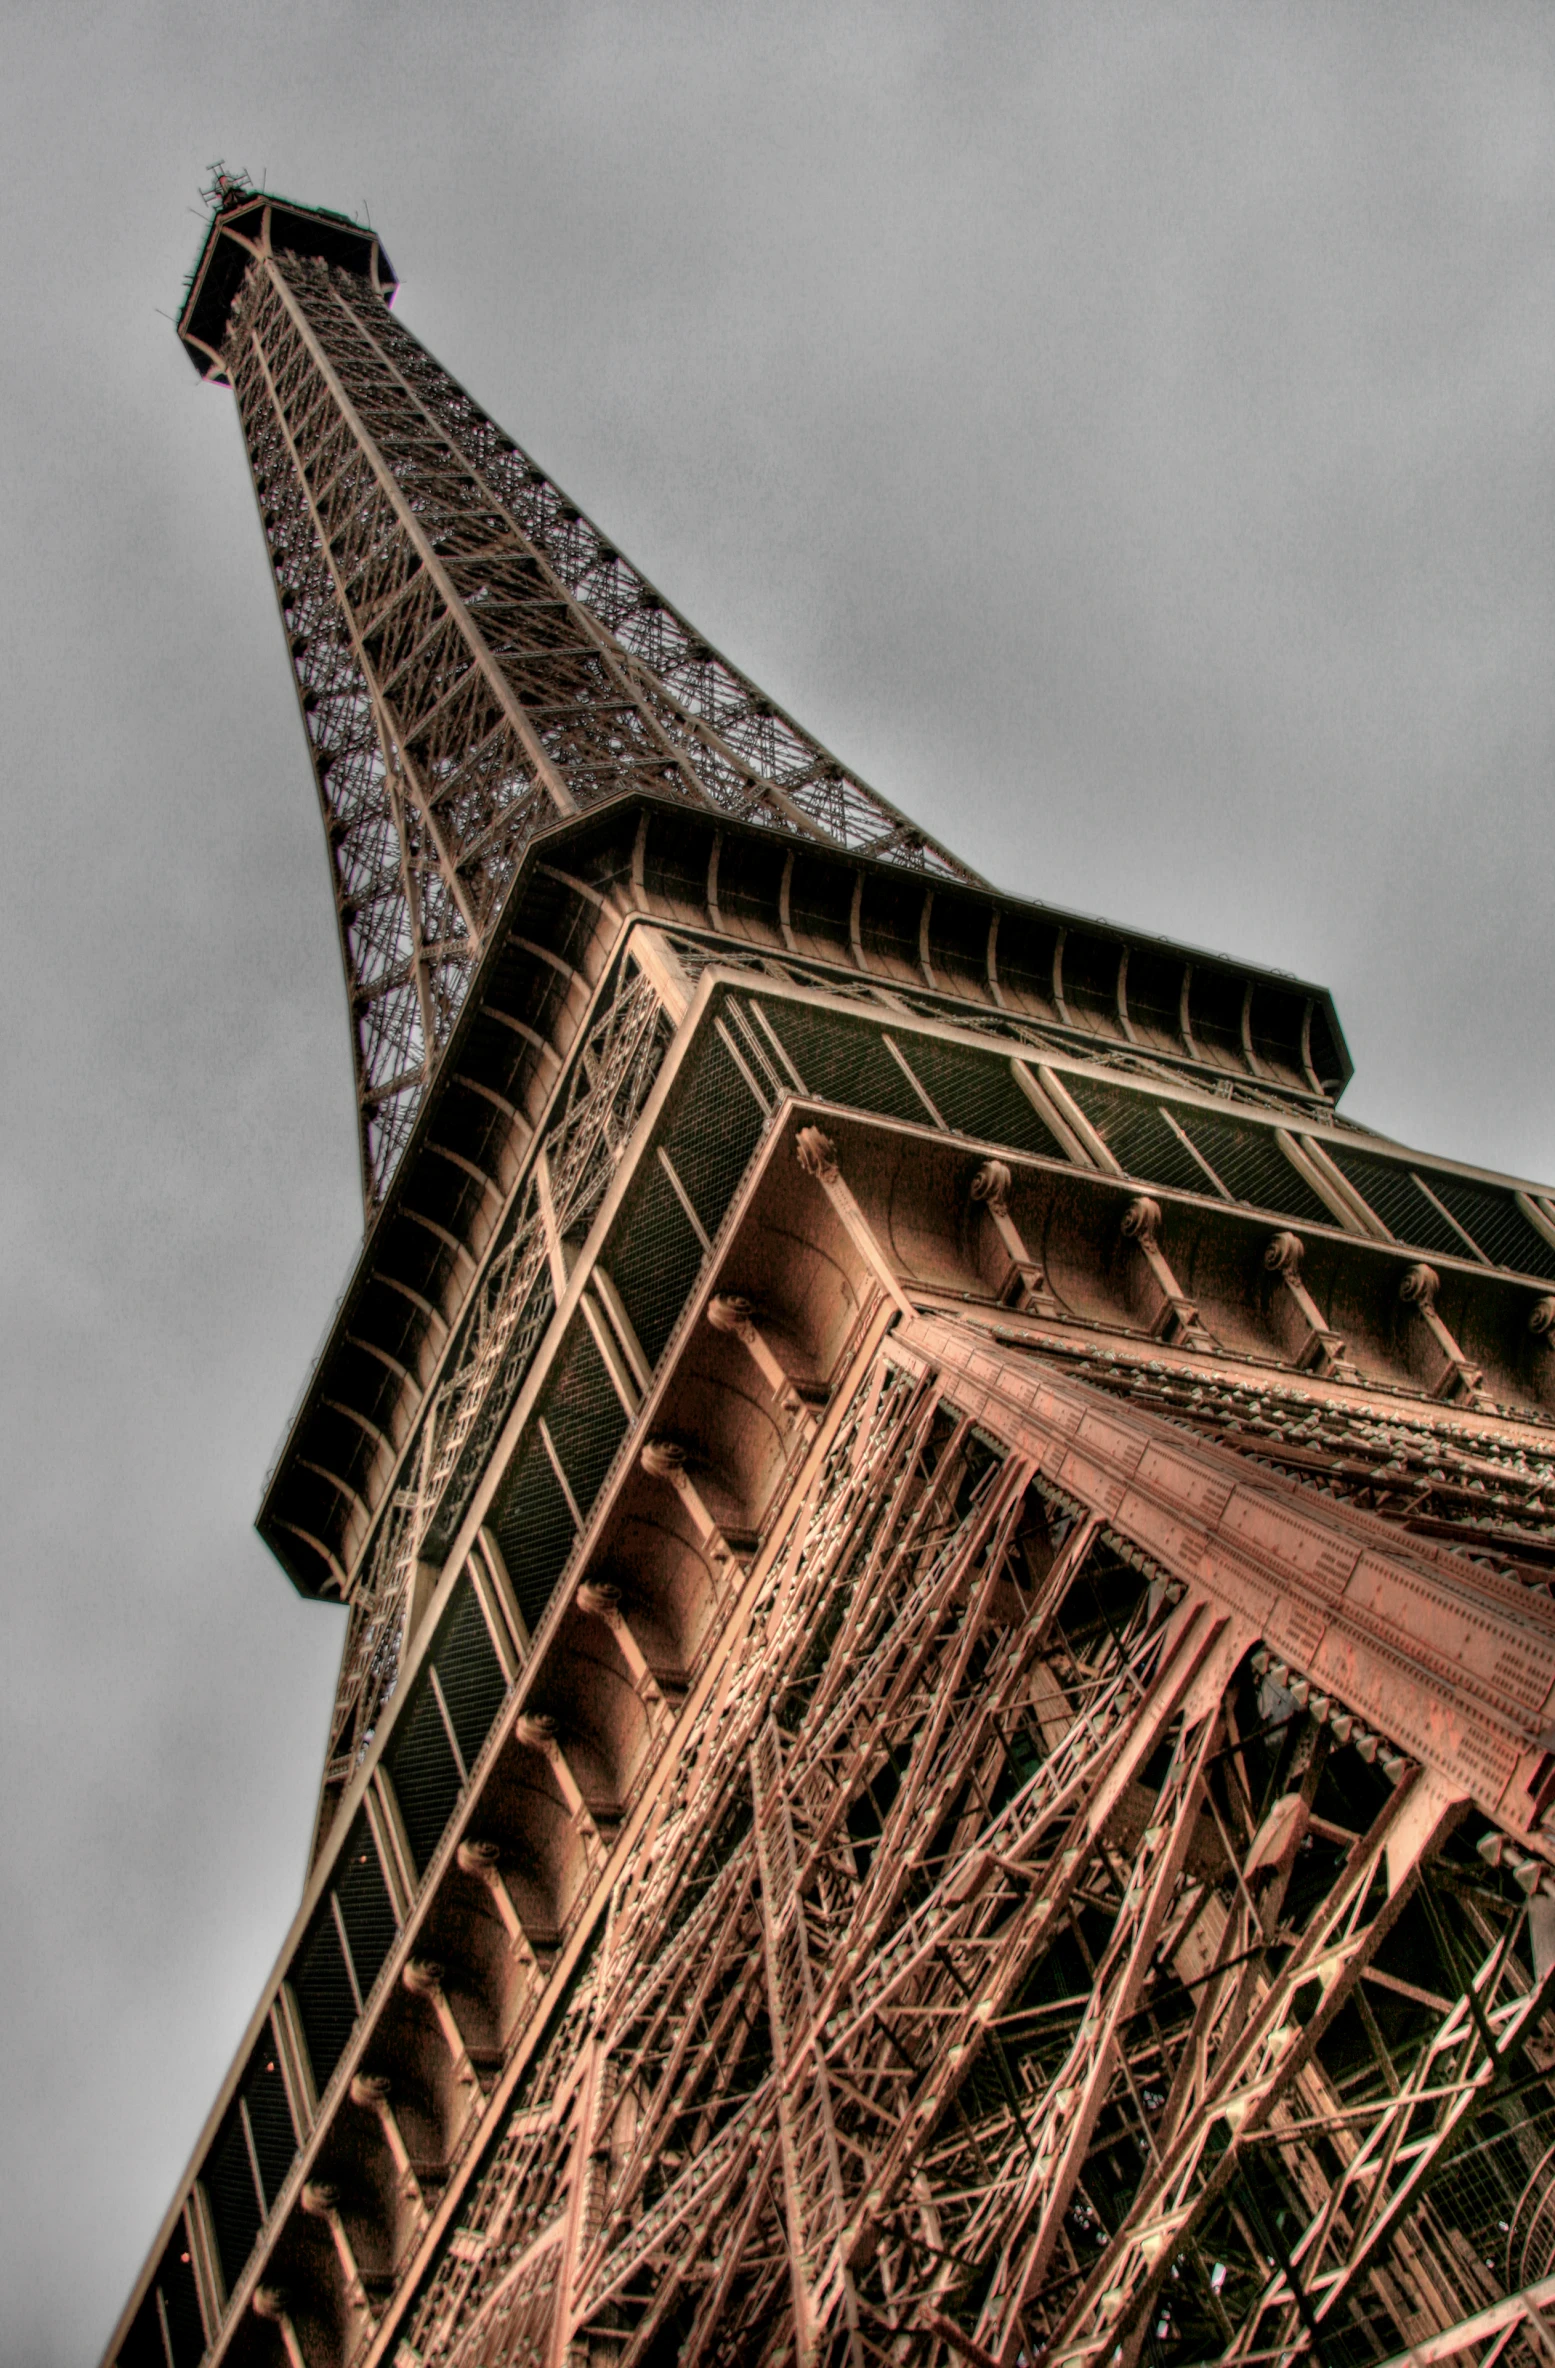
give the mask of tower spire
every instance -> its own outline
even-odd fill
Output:
[[[213,219],[180,316],[179,334],[201,374],[233,386],[288,640],[324,820],[351,1016],[362,1180],[369,1218],[379,1206],[508,885],[536,829],[622,793],[644,789],[951,879],[971,873],[847,769],[711,647],[389,312],[397,281],[376,235],[341,216],[283,203],[213,167]]]

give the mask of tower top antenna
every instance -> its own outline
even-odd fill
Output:
[[[224,212],[242,203],[257,193],[246,169],[230,171],[223,160],[216,160],[208,169],[209,179],[200,192],[203,201],[216,213]]]

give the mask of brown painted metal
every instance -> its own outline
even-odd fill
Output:
[[[1540,1724],[1555,1677],[1555,1612],[1544,1598],[1065,1373],[1049,1352],[1009,1344],[995,1294],[977,1323],[917,1308],[831,1140],[799,1111],[777,1123],[676,1358],[642,1398],[639,1436],[676,1442],[627,1465],[578,1565],[571,1610],[540,1635],[431,1880],[408,1905],[399,1953],[407,1969],[462,1952],[460,1984],[414,2042],[390,1988],[337,2073],[247,2288],[293,2298],[286,2327],[311,2368],[336,2359],[654,2358],[671,2337],[685,2358],[978,2358],[1139,2356],[1140,2330],[1262,2148],[1295,2160],[1304,2213],[1280,2259],[1245,2237],[1224,2355],[1298,2357],[1306,2324],[1363,2311],[1398,2337],[1466,2318],[1485,2297],[1431,2226],[1428,2187],[1544,2015],[1543,1944],[1530,1936],[1555,1873],[1542,1822]],[[1386,1945],[1415,1890],[1467,1819],[1496,1845],[1452,1860],[1485,1872],[1475,1994]],[[452,2081],[439,2146],[382,2232],[343,2216],[327,2253],[306,2242],[308,2180],[355,2203],[405,2178],[360,2067],[388,2065],[392,2091]],[[1224,1773],[1246,1750],[1254,1647],[1300,1731],[1289,1790],[1266,1813]],[[1327,2032],[1406,1993],[1425,2033],[1396,2071],[1341,2094],[1320,2054]],[[791,1361],[807,1317],[800,1243],[822,1248],[861,1311],[813,1419],[814,1371]],[[633,1723],[571,1687],[569,1723],[530,1709],[621,1633],[636,1639]],[[1116,2226],[1100,2219],[1097,2150],[1116,2143],[1120,2099],[1157,2156]],[[1133,1594],[1078,1659],[1065,1616],[1098,1560]],[[790,1447],[761,1503],[740,1492],[753,1389]],[[1317,1814],[1332,1872],[1291,1923],[1287,1894]],[[1035,2012],[1060,2050],[1037,2088],[1008,2080]],[[1319,1779],[1340,1764],[1357,1796],[1353,1843],[1336,1847]],[[1088,1933],[1092,1971],[1034,2009],[1031,1983]],[[550,1766],[568,1822],[536,1829],[517,1770]],[[900,1761],[901,1774],[861,1873],[857,1808]],[[216,2352],[245,2358],[265,2325],[231,2296]],[[472,2020],[501,2035],[492,2073],[461,2074]],[[1149,2003],[1166,1978],[1195,2003],[1165,2037]],[[1009,1800],[998,1787],[1022,1727],[1034,1772]],[[1106,2241],[1077,2285],[1076,2238],[1093,2220]],[[549,1896],[572,1905],[551,1925],[534,1885],[542,1829]],[[666,1622],[706,1607],[666,1665]],[[648,1520],[663,1543],[648,1564],[629,1545]],[[749,1378],[710,1399],[711,1373]]]
[[[882,2364],[1535,2361],[1550,2356],[1555,2253],[1555,1199],[1373,1140],[1333,1119],[1343,1043],[1320,994],[1010,903],[964,880],[709,653],[387,315],[382,249],[354,225],[227,187],[181,325],[199,367],[237,387],[336,855],[375,1225],[267,1491],[262,1527],[299,1582],[351,1606],[311,1872],[297,1919],[110,2351],[117,2368],[660,2368],[661,2362]]]

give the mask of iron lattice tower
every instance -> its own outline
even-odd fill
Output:
[[[224,183],[180,323],[190,353],[236,391],[324,808],[355,1033],[369,1223],[360,1261],[266,1491],[259,1527],[300,1590],[350,1606],[310,1874],[296,1920],[111,2345],[116,2368],[645,2368],[662,2363],[1101,2363],[1543,2361],[1555,2347],[1555,1196],[1371,1136],[1337,1113],[1350,1064],[1322,990],[997,894],[903,821],[713,654],[393,320],[382,248],[356,225]]]
[[[395,281],[378,240],[339,218],[276,208],[228,185],[181,324],[185,344],[204,374],[232,384],[288,638],[326,830],[352,1021],[364,1190],[370,1210],[379,1201],[509,884],[536,830],[636,787],[955,876],[966,872],[835,760],[709,646],[388,311]]]

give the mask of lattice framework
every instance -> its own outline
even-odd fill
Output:
[[[860,1376],[816,1491],[793,1509],[771,1586],[696,1754],[686,1754],[615,1898],[606,1934],[410,2327],[415,2355],[488,2368],[561,2357],[619,2362],[1055,2360],[1376,2358],[1368,2331],[1439,2327],[1490,2307],[1497,2281],[1431,2200],[1492,2105],[1507,2100],[1475,2243],[1528,2192],[1509,2251],[1531,2236],[1555,2031],[1538,1917],[1493,1831],[1470,1850],[1455,1810],[1425,1771],[1193,1598],[1096,1512],[1034,1483],[1032,1465],[959,1410],[931,1369],[885,1349]],[[1406,1916],[1430,1937],[1452,1996],[1377,1963]],[[1539,2092],[1519,2150],[1517,2098]]]
[[[428,1143],[480,1190],[443,1224],[401,1190],[369,1245],[408,1301],[402,1216],[454,1259],[418,1301],[437,1339],[390,1411],[323,1399],[381,1458],[359,1487],[309,1442],[297,1462],[354,1509],[331,1546],[305,1493],[284,1504],[352,1609],[309,1902],[128,2325],[122,2366],[652,2368],[670,2358],[722,2363],[1367,2361],[1555,2357],[1555,2103],[1555,1730],[1554,1527],[1543,1379],[1506,1337],[1555,1333],[1549,1202],[1381,1166],[1399,1234],[1306,1143],[1309,1224],[1386,1245],[1389,1340],[1352,1304],[1384,1379],[1375,1394],[1282,1231],[1227,1311],[1222,1235],[1177,1231],[1222,1316],[1207,1324],[1158,1202],[1137,1190],[1090,1249],[1118,1289],[1069,1322],[1045,1246],[1112,1177],[1164,1180],[1077,1134],[1082,1190],[1045,1205],[981,1139],[998,1099],[975,1041],[920,1076],[894,1017],[867,1109],[923,1132],[882,1199],[880,1141],[850,1135],[857,1199],[826,1133],[801,1122],[785,1195],[772,1153],[805,1081],[767,1017],[733,1000],[710,1022],[729,1062],[660,1077],[707,947],[649,925],[649,834],[688,824],[637,808],[630,951],[609,944],[628,894],[545,873],[601,917],[559,948],[496,930],[535,833],[610,796],[645,791],[789,834],[770,947],[729,957],[805,990],[788,891],[803,836],[916,867],[923,876],[883,939],[890,987],[869,986],[873,881],[853,872],[847,992],[943,1018],[930,888],[957,868],[727,667],[387,313],[370,236],[350,271],[285,245],[344,231],[299,215],[272,249],[269,201],[227,190],[250,261],[226,284],[224,368],[236,391],[315,761],[352,1000],[368,1210],[383,1198],[486,947],[564,975],[573,1009],[555,1044],[487,999],[479,1019],[526,1036],[546,1085],[456,1076],[506,1115],[507,1142]],[[1286,1016],[1284,1085],[1223,1080],[1222,1093],[1290,1114],[1316,1092],[1312,1000]],[[651,1360],[611,1274],[632,1234],[675,1280]],[[1171,1189],[1243,1201],[1194,1144],[1214,1118],[1157,1111]],[[1150,975],[1106,944],[1092,985],[1129,1039]],[[1043,971],[1062,1030],[1095,965],[1058,922]],[[1406,1245],[1523,1264],[1466,1298]],[[1008,1144],[1029,1139],[1028,1107],[1089,1123],[1040,1065]],[[696,1240],[673,1254],[633,1166],[677,1202]],[[1072,1054],[1068,1034],[971,1011],[965,1025]],[[721,938],[718,824],[691,898]],[[568,1516],[541,1551],[545,1499],[528,1488],[543,1448]],[[1253,978],[1236,985],[1247,1077],[1260,1074]],[[1502,1336],[1467,1354],[1456,1329],[1495,1306]],[[714,1144],[700,1211],[675,1163]],[[1188,963],[1169,999],[1195,1064]],[[1171,1085],[1159,1060],[1116,1050],[1094,1058]],[[618,1174],[616,1234],[581,1241]],[[994,916],[975,962],[999,1005]],[[1476,1353],[1530,1399],[1494,1400]]]
[[[389,313],[372,285],[356,273],[293,254],[256,254],[230,322],[223,363],[235,391],[307,724],[332,866],[357,1065],[362,1163],[369,1210],[380,1201],[505,893],[537,829],[608,797],[644,788],[951,877],[971,875],[800,730],[691,629]]]
[[[504,1237],[463,1315],[449,1368],[421,1416],[406,1484],[395,1492],[354,1591],[331,1725],[324,1786],[345,1782],[360,1761],[397,1682],[418,1559],[448,1541],[481,1474],[558,1302],[548,1243],[585,1230],[628,1146],[667,1049],[669,1028],[653,983],[629,964],[589,1030]]]

